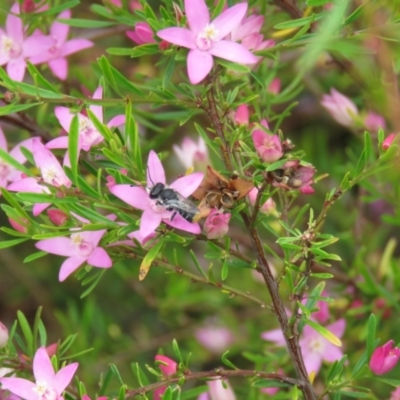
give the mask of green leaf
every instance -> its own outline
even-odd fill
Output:
[[[180,351],[179,346],[175,338],[174,338],[172,342],[172,345],[174,353],[178,361],[183,364],[183,358]]]
[[[253,387],[260,388],[264,388],[283,387],[288,387],[293,386],[288,383],[277,380],[269,379],[261,379],[254,381],[252,384]]]
[[[142,369],[140,367],[139,363],[132,363],[131,366],[131,368],[136,377],[138,382],[139,382],[140,387],[142,387],[148,385],[149,383],[148,379],[146,375]]]
[[[315,330],[319,333],[325,338],[333,344],[340,347],[342,344],[341,340],[335,336],[332,332],[311,320],[307,320],[306,323]]]
[[[27,354],[29,357],[33,357],[33,336],[32,331],[28,322],[25,316],[22,312],[18,310],[17,313],[17,318],[20,326],[27,345]]]
[[[7,88],[10,89],[14,89],[16,84],[8,75],[5,70],[1,67],[0,68],[0,79],[5,83]],[[3,107],[0,108],[0,109],[1,110]]]
[[[79,147],[79,120],[78,115],[74,115],[74,116],[71,122],[70,127],[68,138],[68,150],[71,167],[71,170],[74,183],[76,185],[78,184],[77,180],[78,172]]]
[[[100,271],[96,271],[96,273],[95,277],[92,282],[90,286],[81,294],[80,298],[82,299],[88,296],[94,289],[97,285],[100,280],[106,272],[108,270],[106,269],[101,269]]]
[[[56,19],[56,21],[70,26],[89,29],[98,28],[108,27],[117,25],[117,23],[115,22],[105,21],[101,21],[90,19],[79,19],[75,18],[67,19],[63,19],[59,18],[61,19]]]
[[[160,239],[149,251],[143,259],[139,270],[139,280],[141,281],[145,279],[154,260],[156,258],[164,243],[163,239]]]
[[[114,48],[108,48],[106,51],[108,54],[120,56],[130,56],[132,53],[133,49],[131,48],[116,48],[112,47]]]
[[[100,133],[107,141],[112,140],[113,136],[108,126],[99,121],[95,114],[89,109],[86,109],[89,118],[94,125],[95,127]]]
[[[378,380],[394,387],[400,387],[400,379],[394,379],[378,377],[375,376],[374,378]]]
[[[20,238],[22,239],[18,239],[6,240],[0,241],[0,249],[8,248],[19,244],[24,242],[30,239],[28,238]]]
[[[309,6],[321,6],[326,4],[330,2],[332,0],[307,0],[306,3]]]
[[[143,44],[145,45],[136,46],[132,49],[130,54],[131,58],[136,58],[148,55],[152,55],[156,54],[160,52],[158,44]]]
[[[342,394],[346,396],[358,399],[361,398],[370,398],[370,394],[369,392],[367,393],[356,391],[336,391],[332,393],[335,393]]]
[[[6,151],[4,149],[0,148],[0,159],[6,163],[12,166],[17,170],[22,172],[28,176],[32,176],[32,172],[17,161]]]
[[[162,88],[165,90],[167,86],[168,86],[170,82],[174,71],[175,65],[175,58],[173,55],[169,60],[166,69],[165,67],[162,83]]]
[[[27,67],[30,74],[34,80],[39,86],[43,87],[47,90],[51,91],[51,92],[59,94],[59,91],[48,81],[44,78],[35,66],[28,61],[27,63]]]
[[[326,13],[322,13],[318,14],[313,14],[310,16],[293,20],[291,20],[279,23],[273,27],[276,29],[282,30],[283,29],[289,29],[301,27],[323,18],[326,16]]]
[[[61,13],[62,11],[70,9],[80,4],[80,0],[70,0],[68,1],[63,1],[62,4],[54,6],[42,12],[38,12],[34,15],[41,16],[46,16]]]
[[[192,249],[190,249],[189,252],[192,259],[197,269],[200,273],[202,275],[208,280],[208,277],[206,273],[202,267],[201,266],[197,258],[195,253],[194,253]]]
[[[225,281],[228,276],[229,266],[229,265],[226,259],[225,259],[223,263],[222,269],[221,272],[221,280],[224,281]]]
[[[238,369],[231,361],[227,359],[227,356],[229,352],[229,350],[227,351],[222,355],[221,360],[224,364],[231,368],[236,370]]]
[[[133,160],[133,164],[136,170],[138,175],[142,173],[143,169],[140,140],[138,128],[137,124],[132,115],[132,103],[128,100],[125,112],[126,120],[126,125],[125,130],[127,134],[129,149],[130,147]]]
[[[17,90],[21,93],[30,95],[31,96],[35,97],[35,100],[48,99],[60,99],[69,98],[73,99],[74,98],[58,93],[57,93],[52,90],[43,89],[36,86],[27,84],[22,82],[18,82],[16,85],[16,90]]]
[[[66,204],[79,202],[79,199],[75,197],[58,197],[53,194],[37,193],[26,193],[20,192],[15,195],[23,201],[34,203],[45,203],[62,204]]]
[[[375,343],[376,325],[376,318],[374,314],[371,314],[368,321],[367,330],[366,346],[367,356],[367,360],[371,360],[370,359],[375,347]]]
[[[40,252],[36,252],[24,258],[23,263],[27,263],[42,257],[47,255],[49,253],[42,251],[38,251]]]
[[[114,364],[110,364],[110,368],[114,375],[117,379],[120,385],[124,386],[124,383],[120,373],[116,365]],[[121,389],[123,389],[122,387]]]
[[[3,116],[11,114],[20,112],[36,106],[42,103],[38,102],[34,102],[36,103],[22,104],[8,104],[10,105],[0,107],[0,116]]]
[[[95,211],[91,209],[80,204],[71,204],[70,206],[72,211],[76,212],[78,215],[89,220],[91,222],[96,222],[103,223],[109,226],[111,226],[115,225],[115,228],[119,226],[111,220]]]
[[[250,67],[249,67],[245,65],[239,64],[221,59],[216,59],[217,63],[228,69],[233,71],[237,73],[245,74],[249,74],[251,70]]]

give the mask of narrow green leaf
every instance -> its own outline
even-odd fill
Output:
[[[143,44],[145,45],[136,46],[132,49],[130,54],[131,58],[135,58],[142,57],[148,55],[152,55],[156,54],[160,52],[159,45],[157,44]]]
[[[75,197],[68,197],[60,198],[53,194],[37,193],[26,193],[20,192],[16,194],[16,196],[23,201],[34,203],[44,203],[63,204],[74,203],[79,202],[79,199]]]
[[[162,88],[165,89],[169,84],[173,74],[175,66],[175,58],[173,55],[169,60],[166,69],[165,67],[162,83]]]
[[[179,346],[175,338],[174,338],[172,342],[172,344],[173,350],[178,361],[183,364],[183,358],[180,351]]]
[[[366,346],[367,356],[367,360],[371,360],[370,359],[375,347],[376,324],[376,318],[374,314],[371,314],[368,321],[367,330]]]
[[[119,383],[119,384],[124,386],[124,383],[120,373],[116,365],[114,364],[110,364],[111,371],[112,371],[114,375],[117,379]]]
[[[303,26],[319,20],[325,17],[327,13],[321,13],[319,14],[313,14],[310,16],[293,20],[291,20],[279,23],[278,24],[274,26],[274,28],[280,30],[285,29],[289,29],[301,27]]]
[[[227,359],[227,356],[229,352],[229,350],[228,350],[222,355],[221,360],[222,362],[229,367],[236,370],[238,369],[231,361]]]
[[[27,354],[29,357],[33,357],[33,336],[31,328],[24,314],[19,310],[17,312],[17,316],[18,322],[21,328],[27,347]]]
[[[72,176],[73,178],[74,184],[78,185],[77,179],[78,173],[79,146],[79,120],[78,115],[75,115],[71,121],[69,133],[68,138],[68,150],[71,167]]]
[[[0,249],[8,248],[19,244],[24,242],[30,239],[28,238],[23,238],[19,239],[16,239],[0,241]]]
[[[33,325],[33,344],[36,344],[37,342],[39,328],[41,321],[42,306],[39,306],[36,312]]]
[[[200,273],[200,274],[204,276],[204,278],[208,279],[208,277],[206,273],[201,266],[194,252],[190,249],[189,253],[196,267],[196,268]]]
[[[141,281],[145,279],[154,260],[156,258],[164,243],[164,242],[161,238],[149,251],[143,259],[139,270],[139,280]]]
[[[81,19],[75,18],[67,19],[63,19],[59,18],[61,19],[56,19],[57,22],[71,26],[81,28],[91,29],[96,28],[100,28],[113,26],[117,24],[116,22],[106,21],[102,21],[90,19]]]
[[[131,367],[133,371],[133,372],[137,379],[139,383],[140,387],[142,387],[149,384],[149,381],[146,375],[139,365],[139,363],[134,363],[130,365],[132,366]]]
[[[28,176],[32,176],[32,172],[17,161],[6,151],[4,149],[0,148],[0,159],[1,159],[6,163],[12,166],[17,169],[17,170],[22,172]]]
[[[54,6],[42,12],[38,12],[34,14],[40,16],[44,16],[51,15],[61,13],[62,11],[70,9],[80,4],[80,0],[71,0],[67,1],[63,1],[62,4]]]
[[[221,280],[224,281],[225,281],[228,276],[229,268],[229,264],[225,258],[222,268],[221,273]]]
[[[16,85],[16,90],[17,90],[21,93],[31,95],[29,96],[34,96],[36,100],[47,99],[60,99],[69,97],[59,93],[56,93],[52,90],[43,89],[33,85],[27,84],[23,82],[18,82]],[[40,104],[42,103],[37,103]]]
[[[309,6],[321,6],[326,4],[330,2],[332,0],[307,0],[306,3]]]
[[[86,109],[89,118],[94,125],[95,127],[100,133],[107,141],[112,140],[113,136],[110,130],[106,125],[99,121],[95,114],[89,109]]]
[[[133,49],[131,48],[117,48],[113,47],[111,48],[107,48],[106,52],[109,54],[119,56],[131,56]]]
[[[380,381],[385,383],[394,387],[400,387],[400,379],[394,379],[388,378],[376,377],[374,377]]]
[[[42,257],[47,255],[49,253],[42,251],[38,251],[40,252],[36,252],[26,257],[23,261],[23,263],[27,263]]]
[[[3,83],[5,83],[7,88],[10,89],[15,89],[16,82],[13,81],[8,75],[5,70],[1,67],[0,68],[0,78]],[[0,110],[3,108],[5,107],[1,107]]]
[[[288,383],[276,380],[270,379],[261,379],[254,381],[252,384],[253,387],[260,388],[264,388],[283,387],[288,387],[293,386]]]
[[[132,113],[132,103],[128,100],[125,112],[126,120],[126,125],[125,130],[127,134],[128,141],[128,145],[131,150],[131,152],[133,159],[133,164],[137,171],[138,175],[142,173],[143,169],[140,141],[138,127],[136,122],[133,118]]]
[[[58,93],[59,95],[59,91],[48,81],[44,78],[36,67],[28,61],[27,63],[27,67],[30,74],[36,83],[40,86],[54,93]]]
[[[107,269],[101,269],[100,271],[96,271],[95,279],[94,279],[89,287],[81,294],[80,298],[82,299],[88,296],[95,288],[105,273],[106,273]]]
[[[307,320],[306,323],[333,344],[337,346],[342,346],[342,343],[339,338],[336,337],[332,332],[311,320]]]

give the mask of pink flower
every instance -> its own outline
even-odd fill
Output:
[[[215,20],[210,23],[210,15],[206,4],[204,0],[185,0],[185,9],[188,22],[190,29],[178,27],[169,28],[161,30],[157,34],[160,38],[176,45],[190,49],[187,61],[187,67],[189,79],[192,84],[196,84],[202,81],[208,74],[211,70],[213,65],[213,56],[218,57],[242,64],[253,64],[257,62],[257,58],[248,50],[243,45],[223,39],[238,26],[245,15],[247,10],[247,3],[240,3],[222,12]]]
[[[331,363],[342,358],[343,356],[342,350],[333,344],[308,325],[306,325],[303,330],[299,343],[301,348],[305,366],[309,375],[313,372],[317,374],[321,367],[323,361]],[[265,340],[271,341],[280,346],[285,346],[285,340],[281,330],[279,329],[275,329],[270,331],[265,332],[260,336]],[[345,330],[346,322],[343,318],[325,327],[338,338],[341,338]]]
[[[198,224],[189,222],[178,214],[172,211],[167,211],[165,206],[157,204],[157,199],[150,199],[149,194],[149,190],[139,186],[132,186],[128,184],[111,186],[110,191],[111,193],[133,207],[144,211],[141,218],[140,227],[140,233],[142,237],[146,237],[153,233],[162,222],[179,229],[195,234],[200,233],[200,228]],[[158,183],[166,184],[165,173],[162,165],[156,153],[152,150],[149,155],[147,167],[147,189]],[[179,178],[168,187],[175,190],[184,197],[191,195],[200,184],[203,178],[203,173],[196,173]]]
[[[64,211],[57,209],[51,209],[47,211],[47,215],[52,223],[57,226],[62,226],[68,220],[69,216]]]
[[[252,133],[253,142],[257,152],[260,156],[264,162],[272,163],[282,158],[283,154],[282,147],[280,139],[278,135],[271,135],[266,133],[260,129],[255,129]]]
[[[368,112],[366,116],[363,121],[365,129],[371,132],[378,132],[380,128],[381,129],[385,129],[386,127],[385,119],[380,115],[376,113],[372,112]]]
[[[391,133],[393,134],[388,135],[384,140],[382,144],[382,149],[386,151],[392,144],[397,134],[395,133]]]
[[[82,400],[91,400],[91,398],[86,394],[85,393],[82,397]],[[96,400],[105,400],[109,399],[105,396],[100,396],[99,398],[98,396]]]
[[[359,115],[358,110],[355,104],[347,97],[342,94],[336,90],[332,88],[330,95],[325,94],[322,99],[321,104],[338,123],[345,126],[349,127],[353,127]]]
[[[281,80],[278,78],[274,78],[271,82],[268,87],[268,92],[272,94],[276,95],[280,92],[281,86]]]
[[[277,214],[275,201],[270,197],[271,198],[267,199],[265,203],[261,205],[260,210],[260,211],[265,213],[268,214]],[[254,205],[258,194],[258,190],[257,188],[253,188],[248,194],[249,198],[251,204]]]
[[[207,349],[216,354],[221,353],[228,349],[233,342],[234,338],[232,331],[226,327],[218,326],[214,324],[208,324],[203,327],[199,328],[195,331],[195,336],[198,342]]]
[[[73,363],[61,368],[56,374],[49,357],[44,347],[40,347],[36,352],[33,361],[33,372],[35,379],[35,383],[25,379],[12,377],[6,378],[0,378],[0,383],[2,384],[2,388],[8,390],[12,393],[26,400],[38,400],[46,398],[56,400],[62,400],[63,398],[62,394],[72,379],[78,367],[78,363]]]
[[[156,40],[154,39],[153,32],[151,28],[148,23],[144,22],[140,22],[135,25],[135,26],[134,30],[125,31],[128,38],[129,38],[137,44],[140,45],[150,43],[156,43]]]
[[[318,300],[315,308],[318,308],[318,311],[313,312],[311,315],[311,319],[320,323],[323,324],[327,322],[330,316],[329,311],[328,303],[326,301]],[[306,305],[308,299],[307,298],[303,298],[302,303],[304,305]],[[327,296],[327,294],[324,290],[321,295],[325,297]]]
[[[215,379],[206,382],[209,388],[209,392],[203,393],[199,396],[197,400],[237,400],[232,388],[227,380],[224,380],[224,387],[221,379]]]
[[[0,321],[0,348],[2,348],[6,346],[9,338],[9,335],[7,327]]]
[[[72,273],[85,262],[89,265],[100,268],[110,268],[112,265],[112,261],[108,254],[103,248],[98,246],[101,239],[106,232],[106,229],[95,231],[85,231],[73,233],[70,238],[64,237],[58,237],[42,240],[34,244],[37,248],[48,253],[68,257],[61,266],[59,274],[59,281],[62,282]]]
[[[54,39],[43,35],[32,35],[26,38],[25,35],[22,19],[16,15],[20,14],[19,4],[15,3],[12,7],[6,19],[6,27],[5,31],[0,28],[0,66],[7,64],[7,72],[11,79],[18,81],[22,81],[24,77],[26,68],[26,59],[39,55],[47,50],[51,46],[54,44]]]
[[[21,179],[21,172],[12,166],[8,164],[0,158],[0,187],[7,187],[8,182],[13,182]],[[30,138],[23,141],[13,148],[9,153],[13,158],[21,164],[26,163],[26,159],[21,151],[21,147],[23,147],[31,151],[32,151],[32,142],[34,138]],[[0,148],[7,152],[7,142],[4,134],[0,126]]]
[[[157,364],[159,368],[165,377],[166,376],[173,375],[177,373],[178,364],[173,360],[168,357],[161,355],[156,355],[155,357],[155,361],[158,362]],[[161,397],[164,393],[167,387],[163,386],[156,389],[153,394],[153,399],[156,400],[161,400],[162,397]]]
[[[209,162],[208,151],[204,140],[199,136],[198,144],[189,137],[185,137],[182,142],[181,146],[173,145],[173,149],[179,160],[183,166],[187,169],[194,167],[205,170]]]
[[[385,345],[377,347],[374,351],[371,357],[370,361],[369,366],[372,372],[376,375],[381,375],[385,374],[393,369],[397,364],[400,358],[400,348],[394,347],[393,349],[394,341],[390,339]]]
[[[78,114],[79,124],[79,150],[89,151],[91,147],[96,145],[103,141],[103,137],[99,131],[95,127],[89,118],[82,114]],[[56,116],[62,126],[66,132],[69,132],[71,123],[75,113],[71,113],[70,109],[65,107],[58,106],[54,108]],[[50,149],[55,148],[68,148],[68,136],[61,136],[50,141],[45,146]],[[89,108],[100,122],[103,123],[103,107],[98,105],[91,105]],[[110,120],[107,126],[112,127],[118,126],[125,123],[125,115],[118,115]],[[93,95],[93,99],[102,99],[103,89],[100,85]]]
[[[391,391],[391,396],[389,400],[400,400],[400,387],[396,388],[392,393]]]
[[[229,229],[229,222],[231,217],[231,213],[223,213],[213,208],[210,213],[207,217],[204,223],[203,229],[206,234],[208,239],[217,239],[225,236]]]
[[[240,105],[239,105],[236,111],[234,118],[234,122],[239,125],[248,125],[249,123],[249,109],[247,105],[248,104],[242,104]]]
[[[39,55],[33,57],[29,60],[34,64],[38,64],[48,62],[49,67],[53,74],[59,79],[64,80],[67,78],[68,70],[68,66],[66,58],[69,55],[93,46],[93,42],[86,39],[80,38],[69,40],[67,40],[70,28],[69,25],[56,21],[50,26],[50,36],[54,39],[54,44],[45,52]],[[57,16],[57,19],[71,19],[71,10],[65,10]]]
[[[11,226],[17,231],[22,233],[26,233],[28,232],[28,228],[27,225],[29,225],[29,221],[26,219],[19,219],[18,222],[10,218],[8,220]],[[20,222],[22,223],[19,223]]]

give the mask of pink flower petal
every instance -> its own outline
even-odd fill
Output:
[[[43,381],[47,382],[51,385],[53,384],[53,380],[55,376],[55,373],[48,354],[46,351],[45,347],[40,347],[36,352],[33,361],[33,370],[36,381]]]
[[[237,43],[225,40],[223,40],[214,43],[212,47],[209,51],[212,55],[224,59],[241,64],[255,64],[258,60],[256,56],[255,56],[248,50],[242,45]]]
[[[30,138],[23,141],[18,144],[10,151],[10,155],[16,160],[20,163],[23,164],[26,160],[25,156],[23,155],[21,151],[21,147],[23,147],[32,152],[32,146],[33,140],[36,138]]]
[[[12,12],[8,14],[6,21],[6,27],[7,35],[9,36],[18,43],[21,44],[23,41],[24,32],[22,19],[14,14],[20,14],[19,3],[15,2],[12,7],[10,11]]]
[[[133,207],[141,210],[145,210],[150,207],[149,200],[149,196],[145,189],[141,187],[137,186],[133,186],[126,184],[121,185],[115,185],[110,188],[110,192],[114,195]]]
[[[36,203],[35,205],[34,203],[33,209],[32,211],[34,216],[37,216],[41,214],[45,209],[51,205],[51,203]]]
[[[68,72],[68,64],[66,59],[64,58],[59,58],[51,60],[48,63],[50,69],[55,76],[61,80],[65,80],[67,78]]]
[[[54,380],[54,386],[56,389],[58,394],[61,396],[62,392],[64,391],[71,381],[79,365],[77,362],[75,362],[64,367],[60,370],[57,373]]]
[[[10,184],[7,188],[9,191],[22,192],[31,192],[35,193],[50,192],[48,191],[50,190],[43,186],[39,185],[37,179],[32,177],[33,178],[24,178]]]
[[[95,267],[104,268],[110,268],[112,265],[112,261],[110,257],[106,251],[101,247],[96,247],[87,260],[87,263]]]
[[[190,50],[188,55],[187,62],[187,70],[190,82],[193,84],[196,84],[202,81],[208,74],[211,70],[213,65],[213,58],[209,52],[202,51],[195,49],[194,50]]]
[[[90,105],[89,108],[100,122],[103,122],[103,107],[99,105]],[[99,86],[94,93],[92,97],[94,99],[102,99],[103,93],[103,88],[100,86]]]
[[[286,342],[285,341],[282,331],[279,329],[275,329],[273,330],[267,331],[261,334],[262,339],[270,341],[278,345],[279,346],[284,346]]]
[[[7,73],[11,79],[20,82],[23,80],[25,73],[26,68],[26,64],[25,60],[21,57],[14,59],[10,59],[6,67]]]
[[[164,169],[161,162],[156,154],[152,149],[149,154],[147,166],[147,186],[150,187],[154,186],[157,183],[161,183],[165,184],[166,182]]]
[[[192,223],[186,220],[178,214],[176,214],[173,220],[167,219],[163,219],[163,222],[170,226],[193,234],[199,234],[201,233],[201,229],[198,223]]]
[[[86,258],[82,257],[74,256],[66,259],[61,266],[59,273],[59,280],[60,282],[64,281],[67,277],[83,264],[86,260]]]
[[[59,137],[54,139],[50,141],[46,144],[46,148],[51,149],[59,149],[68,148],[68,136],[61,136]]]
[[[327,326],[326,328],[336,336],[340,339],[343,335],[345,330],[346,324],[346,323],[345,319],[340,319]]]
[[[327,361],[328,362],[333,362],[339,360],[343,357],[343,353],[340,347],[338,347],[329,342],[326,347],[326,351],[324,352],[322,356],[323,360]]]
[[[61,57],[65,57],[76,52],[80,51],[93,46],[94,43],[86,39],[80,38],[81,39],[76,38],[78,39],[73,39],[66,42],[60,49],[58,56]]]
[[[107,125],[109,128],[113,127],[117,127],[121,125],[125,124],[126,120],[126,119],[125,115],[118,115],[114,117],[107,123]]]
[[[80,237],[86,242],[92,244],[93,248],[97,247],[99,242],[106,232],[105,228],[104,230],[92,231],[84,231],[79,233]],[[74,215],[79,219],[80,219],[78,215]],[[85,221],[85,223],[89,223],[91,221]]]
[[[74,114],[70,112],[70,109],[65,107],[60,106],[56,106],[54,111],[57,118],[59,122],[66,132],[69,132],[70,126],[71,123],[74,116]]]
[[[55,44],[55,40],[50,36],[38,35],[32,35],[24,40],[23,47],[23,53],[24,57],[30,57],[39,56],[43,53],[48,51]]]
[[[321,367],[322,361],[321,355],[319,353],[311,352],[308,353],[303,351],[303,357],[305,366],[307,371],[309,375],[313,372],[318,373]]]
[[[59,46],[64,43],[67,39],[70,27],[70,26],[57,21],[57,19],[70,19],[71,17],[71,10],[65,10],[58,15],[57,18],[52,24],[50,28],[50,32],[52,37],[56,38],[58,46]]]
[[[234,29],[238,26],[243,19],[247,11],[247,3],[241,3],[229,8],[224,11],[216,18],[211,22],[215,27],[217,31],[216,38],[216,42],[224,38]]]
[[[189,196],[196,190],[203,180],[204,174],[200,172],[196,173],[184,176],[174,181],[169,187],[179,192],[182,196],[187,197]]]
[[[185,3],[185,12],[187,17],[188,23],[192,32],[196,35],[201,32],[210,21],[210,17],[208,9],[206,4],[204,0],[185,0],[184,5]]]
[[[183,47],[191,49],[195,49],[196,47],[195,40],[195,36],[193,32],[187,29],[183,28],[175,27],[171,27],[173,28],[168,28],[161,30],[157,32],[157,36],[164,40],[170,43]]]
[[[150,209],[146,209],[143,213],[141,218],[140,227],[140,233],[142,237],[146,237],[152,234],[157,228],[160,224],[162,220],[162,215],[156,212],[155,212]]]
[[[1,388],[5,390],[9,390],[12,393],[26,400],[38,400],[38,394],[33,389],[37,386],[33,382],[20,378],[15,378],[11,377],[9,378],[0,378]]]
[[[46,239],[40,241],[35,244],[35,247],[41,250],[51,254],[68,257],[73,256],[78,254],[77,248],[72,242],[70,238],[64,237],[58,237],[54,238]]]

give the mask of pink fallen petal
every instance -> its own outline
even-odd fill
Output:
[[[95,267],[102,268],[110,268],[112,265],[112,261],[110,257],[106,251],[101,247],[96,247],[91,254],[87,260],[87,263]]]
[[[183,196],[186,197],[190,196],[199,186],[203,180],[204,174],[200,172],[195,173],[181,177],[174,181],[169,187],[175,190]]]
[[[203,80],[208,74],[211,70],[213,65],[213,58],[209,52],[201,51],[197,49],[193,49],[195,50],[190,50],[188,55],[187,62],[187,70],[190,82],[193,84],[197,84]]]
[[[82,265],[86,260],[86,258],[82,257],[74,256],[66,259],[61,266],[59,273],[59,280],[60,282],[64,281],[67,277]]]

